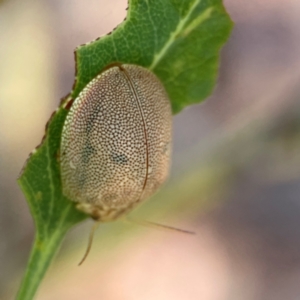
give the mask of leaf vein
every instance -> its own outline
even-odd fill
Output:
[[[188,12],[185,17],[180,20],[175,30],[171,33],[169,38],[168,40],[159,52],[154,55],[154,58],[152,63],[149,68],[151,70],[153,70],[166,53],[171,46],[174,41],[175,41],[179,34],[183,29],[187,22],[189,21],[190,17],[194,10],[201,1],[202,0],[196,0],[193,4]]]

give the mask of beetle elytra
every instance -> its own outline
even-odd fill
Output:
[[[63,193],[71,200],[77,202],[76,207],[98,221],[111,221],[128,212],[143,200],[151,196],[161,185],[167,177],[170,163],[172,124],[172,118],[170,101],[164,88],[158,78],[152,73],[143,67],[127,64],[115,64],[104,71],[91,81],[82,91],[72,104],[63,126],[60,151],[61,155],[60,160]]]

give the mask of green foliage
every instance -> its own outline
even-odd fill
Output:
[[[187,105],[199,102],[209,95],[214,85],[218,66],[220,48],[228,38],[232,24],[225,11],[220,0],[178,0],[150,1],[132,0],[129,6],[127,20],[112,33],[86,46],[79,47],[76,52],[77,61],[77,80],[72,95],[74,99],[88,82],[92,80],[104,67],[111,63],[116,62],[136,64],[152,70],[160,79],[164,85],[170,97],[174,113],[178,112]]]
[[[177,113],[187,105],[201,101],[210,94],[215,83],[219,59],[219,52],[229,35],[232,24],[222,5],[221,0],[164,0],[160,1],[148,0],[130,0],[127,20],[110,34],[87,45],[81,46],[76,50],[76,58],[77,74],[74,88],[69,97],[75,99],[83,88],[108,65],[115,62],[137,64],[149,69],[159,77],[168,92],[172,104],[173,112]],[[73,202],[63,196],[61,186],[59,162],[60,137],[62,128],[67,112],[61,105],[50,120],[46,129],[45,137],[40,147],[30,156],[18,181],[27,199],[36,227],[36,237],[27,270],[17,298],[24,300],[32,299],[41,280],[68,229],[77,223],[85,219],[86,215],[76,210]]]

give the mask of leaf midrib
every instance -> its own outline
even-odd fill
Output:
[[[154,54],[154,58],[152,63],[148,68],[149,70],[153,70],[159,62],[164,56],[165,54],[171,46],[190,18],[191,15],[196,7],[201,1],[202,0],[196,0],[190,8],[185,17],[180,20],[176,28],[170,35],[170,36],[168,40],[158,53]],[[204,11],[200,16],[205,13]],[[204,20],[203,21],[198,24],[201,24]]]

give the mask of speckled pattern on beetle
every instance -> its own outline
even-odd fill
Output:
[[[74,101],[67,116],[63,127],[60,152],[61,175],[63,192],[69,199],[78,203],[76,207],[88,214],[97,221],[108,221],[113,220],[132,209],[136,204],[149,197],[156,191],[167,178],[169,170],[171,150],[172,116],[170,102],[166,92],[160,81],[153,73],[139,66],[126,64],[117,64],[108,68],[89,83]]]

